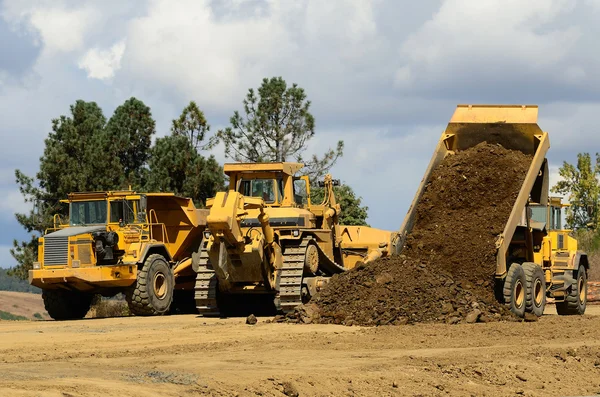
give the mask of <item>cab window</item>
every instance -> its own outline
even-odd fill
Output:
[[[306,181],[301,179],[295,179],[293,184],[294,194],[294,202],[299,205],[304,205],[308,204],[307,196],[307,192]]]
[[[120,223],[124,224],[139,223],[139,217],[136,217],[135,214],[136,207],[139,207],[139,200],[115,200],[110,202],[110,223]]]
[[[276,183],[276,180],[272,179],[248,179],[240,181],[240,185],[238,191],[245,196],[262,198],[267,203],[274,203],[281,195],[280,183]]]

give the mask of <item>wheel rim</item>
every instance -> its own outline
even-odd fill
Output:
[[[167,284],[165,275],[159,272],[155,274],[153,282],[155,294],[156,294],[157,298],[162,299],[164,299],[166,295],[167,289]]]
[[[578,284],[579,298],[580,302],[584,302],[586,298],[586,295],[584,277],[582,276],[581,275],[578,279]]]
[[[534,285],[534,298],[536,307],[540,307],[542,305],[544,294],[544,292],[542,288],[542,283],[540,279],[536,279]]]
[[[305,262],[307,270],[308,270],[313,273],[316,273],[318,269],[319,257],[317,248],[313,245],[309,245],[306,252]]]
[[[523,305],[525,298],[525,294],[523,286],[521,282],[517,281],[515,285],[515,306],[519,308]]]

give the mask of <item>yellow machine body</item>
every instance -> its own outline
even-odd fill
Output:
[[[169,193],[137,193],[133,191],[71,193],[64,202],[69,204],[69,218],[64,220],[55,215],[55,225],[38,240],[38,259],[29,272],[29,283],[43,289],[55,289],[59,288],[112,295],[135,282],[139,266],[152,254],[160,254],[173,268],[176,289],[193,289],[195,274],[191,266],[191,256],[198,248],[208,211],[196,209],[191,199],[176,196]]]
[[[334,182],[329,174],[323,183],[325,193],[323,203],[313,204],[310,197],[310,182],[307,176],[294,176],[304,165],[302,163],[247,163],[225,164],[223,169],[229,178],[230,184],[227,192],[218,192],[214,198],[207,200],[209,211],[202,254],[195,266],[199,273],[196,289],[196,300],[199,311],[206,314],[217,313],[216,288],[222,293],[232,294],[247,293],[272,293],[283,311],[290,310],[316,293],[328,280],[330,276],[389,254],[396,240],[396,233],[362,226],[342,226],[338,221],[342,208],[337,204],[333,190]]]

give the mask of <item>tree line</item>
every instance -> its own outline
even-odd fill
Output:
[[[31,236],[27,241],[14,241],[11,253],[18,263],[9,273],[24,279],[33,262],[37,260],[37,238],[52,225],[54,214],[66,214],[66,208],[59,202],[72,192],[120,190],[129,189],[148,192],[169,192],[192,198],[198,207],[203,207],[206,200],[225,188],[225,177],[222,167],[210,152],[222,141],[226,158],[244,162],[264,162],[297,161],[306,164],[303,173],[310,175],[314,182],[323,177],[343,154],[344,143],[341,139],[335,148],[329,148],[320,156],[303,157],[309,141],[315,136],[315,118],[310,112],[310,103],[304,90],[296,84],[289,86],[282,77],[264,78],[258,90],[250,88],[243,102],[243,112],[235,111],[230,120],[230,126],[211,135],[210,127],[203,112],[193,100],[189,103],[178,118],[172,120],[169,134],[151,141],[156,133],[156,123],[149,108],[142,100],[132,97],[116,108],[108,121],[98,103],[78,100],[70,106],[70,113],[51,120],[51,131],[45,141],[44,153],[39,160],[39,169],[34,178],[19,170],[15,171],[16,182],[25,202],[39,205],[27,213],[15,213],[17,220]],[[367,209],[349,186],[335,187],[342,207],[341,223],[353,225],[366,225]],[[323,193],[315,185],[311,190],[316,198]]]

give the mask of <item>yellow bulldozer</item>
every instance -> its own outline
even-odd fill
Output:
[[[418,205],[433,171],[447,155],[473,147],[482,142],[501,145],[508,149],[521,151],[532,158],[530,166],[503,231],[496,239],[496,265],[495,274],[497,299],[507,305],[513,313],[522,318],[527,311],[541,317],[546,304],[546,298],[553,298],[559,315],[583,314],[586,308],[588,260],[586,253],[579,250],[577,241],[570,236],[571,230],[561,229],[561,211],[564,205],[559,197],[549,197],[548,162],[545,156],[550,146],[548,133],[542,130],[537,123],[538,107],[533,105],[459,105],[441,137],[399,232],[402,243],[413,228]],[[396,254],[400,253],[403,247],[401,243],[396,245]]]
[[[346,226],[338,224],[341,209],[335,198],[333,186],[340,183],[327,175],[321,184],[324,191],[324,200],[316,205],[311,199],[311,185],[308,176],[295,176],[305,166],[301,163],[282,162],[278,163],[236,163],[224,165],[224,171],[229,178],[229,191],[218,193],[205,204],[210,210],[200,250],[193,257],[193,266],[197,273],[195,296],[197,310],[204,315],[220,315],[220,300],[238,296],[237,303],[245,299],[238,295],[255,294],[266,294],[271,297],[276,308],[285,313],[307,301],[323,287],[333,275],[391,253],[396,249],[397,233],[363,226]]]
[[[71,193],[63,202],[69,205],[69,216],[67,221],[55,215],[53,228],[47,230],[38,242],[38,259],[29,272],[29,283],[42,289],[42,295],[46,309],[51,317],[58,320],[83,318],[89,310],[94,294],[112,296],[124,292],[131,312],[136,315],[160,315],[176,309],[194,309],[193,291],[196,275],[192,268],[192,254],[198,251],[208,211],[196,209],[191,199],[176,196],[171,193],[137,193],[133,191]]]

